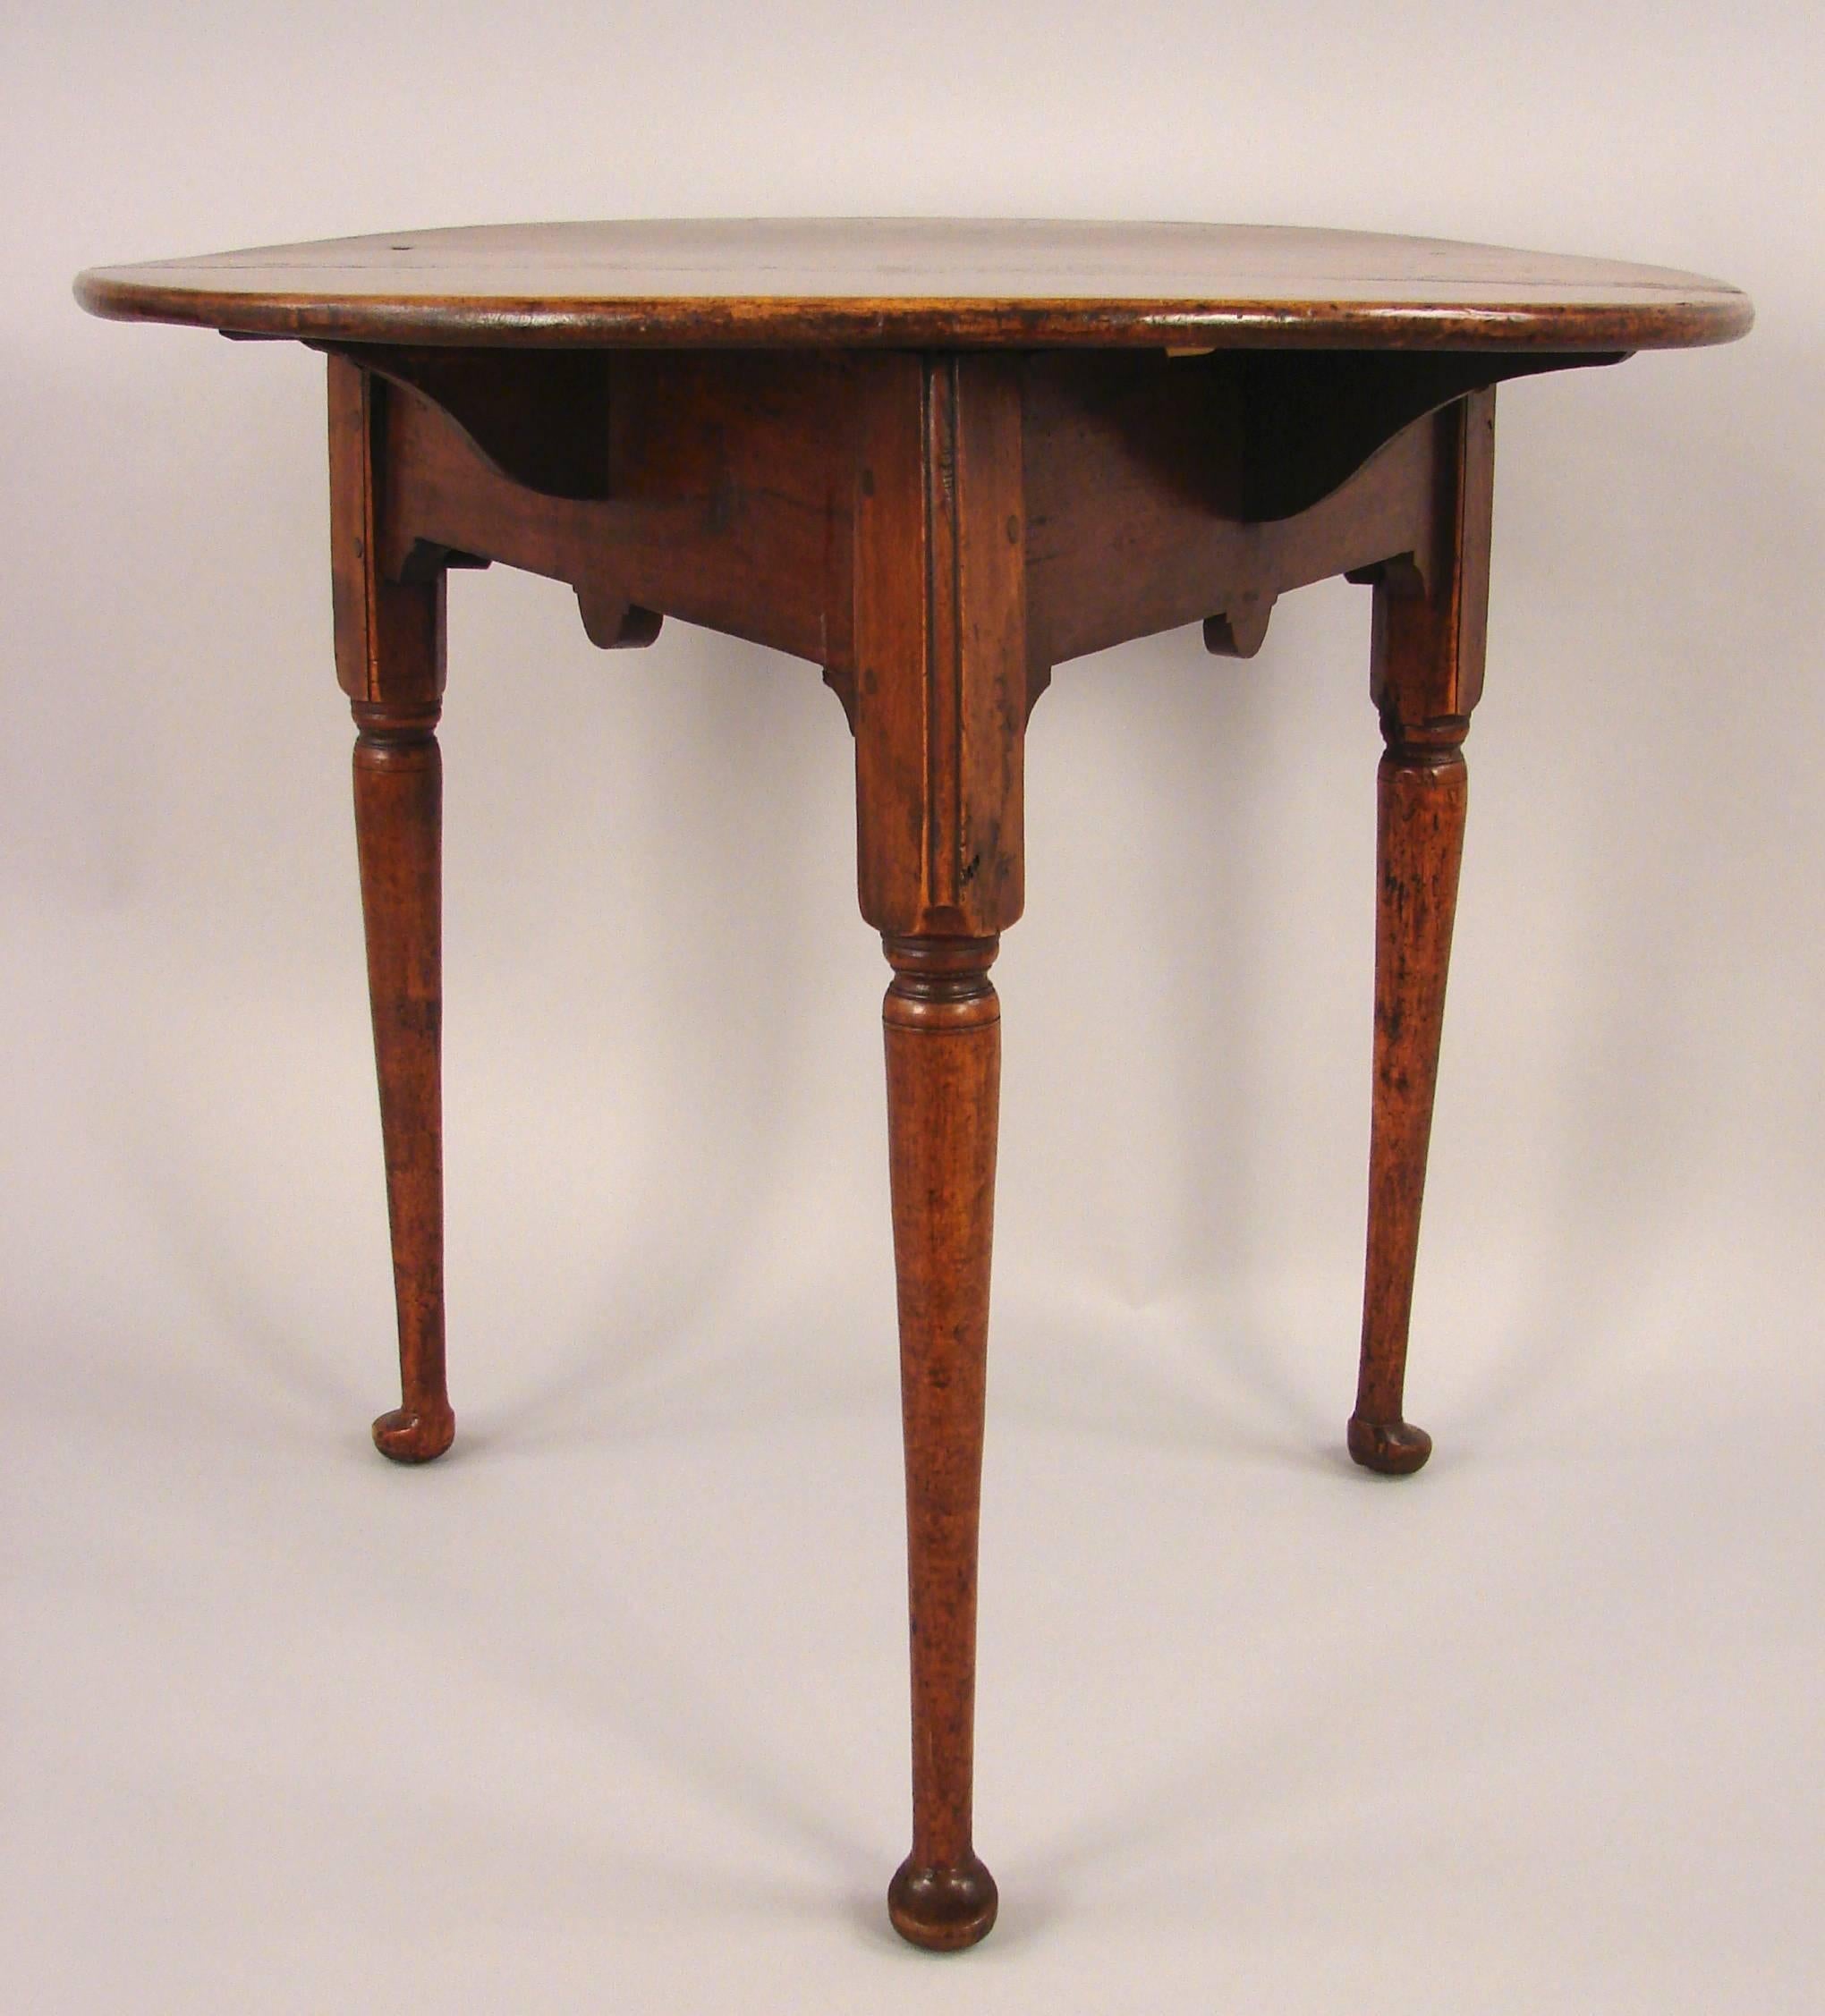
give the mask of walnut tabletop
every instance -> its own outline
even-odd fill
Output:
[[[506,564],[566,584],[596,645],[649,646],[667,619],[703,625],[805,660],[834,690],[853,743],[858,904],[886,953],[887,1133],[904,1436],[913,1741],[912,1850],[887,1888],[891,1921],[913,1944],[943,1952],[980,1940],[995,1922],[998,1892],[972,1838],[977,1563],[1002,1029],[990,965],[1024,905],[1023,774],[1030,719],[1058,666],[1138,638],[1194,623],[1218,659],[1253,656],[1281,595],[1337,575],[1370,590],[1368,688],[1383,743],[1372,794],[1378,869],[1362,913],[1376,946],[1366,1255],[1348,1455],[1387,1478],[1417,1472],[1432,1444],[1405,1415],[1408,1332],[1467,795],[1464,745],[1484,680],[1498,385],[1743,335],[1753,311],[1736,289],[1679,271],[1421,239],[1192,224],[753,220],[580,224],[401,233],[87,271],[76,292],[94,313],[301,342],[327,353],[330,567],[336,677],[354,716],[353,802],[395,1283],[401,1402],[372,1424],[379,1452],[406,1464],[440,1457],[455,1434],[446,1370],[441,1091],[441,716],[448,572]],[[1121,1045],[1120,976],[1091,944],[1080,984]],[[1162,887],[1196,877],[1195,862],[1159,860]]]
[[[1748,328],[1748,299],[1723,284],[1669,269],[1418,238],[1285,227],[1140,223],[822,219],[576,223],[433,230],[318,241],[89,271],[77,283],[82,305],[103,316],[202,325],[240,334],[407,343],[656,344],[1286,345],[1638,350],[1721,342]]]

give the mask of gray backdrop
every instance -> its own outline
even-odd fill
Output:
[[[20,2011],[731,2010],[1813,2011],[1821,1999],[1821,37],[1812,11],[1784,5],[177,5],[74,0],[0,25],[3,972],[0,1939]],[[1257,662],[1212,661],[1190,631],[1062,669],[1029,741],[1029,916],[1005,942],[1006,1082],[984,1545],[979,1841],[1006,1897],[992,1941],[948,1965],[899,1948],[880,1899],[906,1838],[904,1582],[875,944],[854,909],[849,739],[814,669],[675,625],[648,654],[593,653],[564,589],[502,572],[455,580],[446,747],[448,1197],[454,1454],[417,1475],[379,1462],[365,1424],[397,1388],[346,775],[352,729],[331,673],[320,358],[82,318],[67,294],[79,265],[399,226],[577,216],[841,212],[1259,218],[1472,237],[1693,267],[1744,284],[1761,315],[1746,343],[1503,390],[1488,694],[1469,744],[1473,801],[1409,1392],[1439,1454],[1409,1486],[1359,1478],[1340,1450],[1354,1375],[1367,1129],[1375,760],[1363,592],[1334,583],[1283,602]]]

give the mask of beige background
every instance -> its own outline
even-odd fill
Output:
[[[1811,11],[1782,5],[1235,6],[132,6],[81,0],[0,25],[3,645],[0,1220],[0,1969],[20,2012],[629,2011],[1816,2011],[1821,2000],[1821,49]],[[649,654],[594,654],[564,590],[500,572],[455,581],[446,752],[450,1291],[458,1451],[422,1475],[382,1466],[365,1434],[392,1381],[388,1282],[347,797],[348,723],[330,672],[320,359],[81,318],[67,286],[81,264],[398,226],[548,216],[831,211],[1247,217],[1453,234],[1696,267],[1746,285],[1761,312],[1747,343],[1502,393],[1494,604],[1410,1391],[1439,1453],[1410,1487],[1359,1478],[1340,1454],[1354,1366],[1366,1131],[1375,724],[1365,697],[1367,596],[1337,583],[1286,602],[1254,665],[1209,660],[1190,631],[1063,669],[1030,740],[1030,910],[999,963],[1007,1053],[985,1541],[979,1837],[1006,1899],[993,1940],[948,1965],[898,1948],[879,1900],[906,1837],[903,1582],[877,1004],[885,969],[853,906],[848,738],[814,670],[673,625]]]

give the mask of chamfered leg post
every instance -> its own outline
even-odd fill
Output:
[[[1372,686],[1387,746],[1379,767],[1373,1084],[1366,1263],[1358,1392],[1346,1437],[1356,1463],[1381,1474],[1407,1475],[1425,1464],[1431,1438],[1404,1418],[1404,1388],[1417,1252],[1467,800],[1467,774],[1461,749],[1482,682],[1492,484],[1494,393],[1486,391],[1458,401],[1433,418],[1432,535],[1423,553],[1379,571],[1374,583]]]
[[[387,390],[383,384],[345,359],[332,357],[329,368],[333,582],[337,671],[359,730],[353,755],[354,813],[383,1142],[401,1372],[401,1404],[372,1423],[375,1445],[395,1462],[419,1463],[438,1457],[451,1445],[455,1426],[446,1386],[440,1063],[441,997],[441,759],[436,736],[445,676],[445,576],[440,565],[411,580],[390,577],[382,564]]]
[[[999,1005],[988,973],[1002,931],[1019,917],[1023,902],[1022,767],[1028,688],[1021,386],[1015,364],[997,356],[884,354],[861,370],[862,451],[855,498],[854,679],[860,904],[894,969],[884,1007],[891,1189],[905,1454],[911,1643],[912,1846],[888,1886],[890,1921],[912,1944],[954,1952],[983,1938],[997,1918],[997,1889],[972,1845],[978,1540],[999,1071]]]

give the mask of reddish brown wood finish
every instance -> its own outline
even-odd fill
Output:
[[[1374,1060],[1367,1254],[1359,1389],[1347,1432],[1349,1452],[1360,1465],[1387,1474],[1405,1474],[1421,1468],[1431,1451],[1430,1436],[1403,1419],[1402,1406],[1413,1279],[1467,794],[1465,762],[1449,736],[1463,724],[1435,724],[1416,741],[1391,723],[1392,740],[1379,765]]]
[[[376,351],[331,360],[337,503],[338,650],[344,684],[364,700],[360,819],[398,1283],[405,1408],[376,1427],[389,1454],[431,1455],[446,1444],[437,1164],[435,726],[445,566],[500,560],[571,582],[597,641],[648,641],[663,610],[817,660],[844,700],[856,739],[859,898],[896,968],[885,1010],[906,1453],[913,1715],[914,1845],[889,1890],[892,1919],[908,1939],[938,1949],[971,1944],[993,1924],[997,1891],[971,1839],[976,1571],[1000,1016],[987,967],[1023,904],[1022,778],[1026,715],[1056,662],[1201,616],[1213,651],[1254,651],[1279,593],[1343,571],[1375,583],[1371,686],[1390,739],[1381,786],[1375,1098],[1362,1385],[1348,1444],[1358,1461],[1388,1472],[1418,1468],[1430,1443],[1401,1419],[1401,1389],[1464,792],[1457,745],[1481,684],[1495,380],[1542,364],[1507,357],[1354,360],[1337,385],[1303,362],[1210,357],[659,353],[541,362],[497,389],[484,356]],[[563,433],[577,420],[600,429],[599,453]],[[1272,497],[1285,516],[1251,516],[1251,499]]]
[[[1364,1304],[1357,1405],[1348,1425],[1348,1448],[1358,1464],[1388,1475],[1416,1471],[1430,1453],[1430,1437],[1402,1418],[1404,1385],[1415,1266],[1467,797],[1467,774],[1460,748],[1482,684],[1492,500],[1494,392],[1459,401],[1432,426],[1434,513],[1430,536],[1413,555],[1379,570],[1374,586],[1371,680],[1388,747],[1379,766],[1373,1097]]]
[[[974,1944],[992,1927],[997,1906],[996,1884],[973,1851],[972,1817],[978,1539],[1000,1056],[999,1003],[987,974],[997,940],[887,937],[884,945],[896,974],[884,1000],[892,1204],[901,1347],[912,1652],[913,1831],[912,1850],[888,1890],[892,1922],[911,1942],[941,1951]]]
[[[1583,257],[1375,233],[1221,224],[972,219],[770,218],[598,221],[457,228],[285,245],[86,272],[77,295],[93,313],[340,342],[545,347],[918,347],[1294,346],[1328,349],[1628,349],[1723,341],[1748,327],[1751,305],[1736,289],[1689,273]]]
[[[1277,597],[1339,572],[1374,585],[1371,685],[1388,745],[1379,776],[1373,1111],[1361,1380],[1348,1446],[1371,1470],[1416,1470],[1431,1445],[1402,1415],[1406,1344],[1466,795],[1461,745],[1483,677],[1495,385],[1516,377],[1740,334],[1751,310],[1736,291],[1683,275],[1422,241],[1204,227],[885,223],[564,226],[358,241],[83,275],[78,292],[98,312],[302,336],[328,348],[336,667],[358,722],[354,792],[400,1334],[403,1406],[374,1425],[386,1454],[420,1461],[447,1448],[454,1427],[445,1385],[439,1063],[439,757],[446,569],[501,562],[569,583],[596,643],[648,643],[666,614],[779,649],[820,666],[854,731],[859,900],[894,969],[883,1012],[906,1470],[912,1722],[912,1844],[888,1892],[894,1924],[920,1945],[956,1949],[989,1931],[997,1897],[972,1840],[977,1562],[1001,1030],[989,965],[1023,903],[1023,767],[1028,713],[1059,663],[1196,621],[1213,652],[1246,656],[1261,647]]]
[[[1020,377],[1005,359],[955,356],[869,360],[865,368],[854,531],[854,701],[861,910],[870,925],[896,936],[989,936],[1017,919],[1023,903],[1023,754],[1027,701]]]
[[[1509,357],[1354,360],[1337,385],[1295,358],[1272,369],[1245,357],[648,353],[542,363],[497,392],[481,355],[376,352],[331,360],[341,523],[361,526],[368,562],[338,543],[338,640],[345,685],[391,703],[368,760],[395,786],[390,822],[364,815],[363,854],[418,867],[368,906],[395,1235],[408,1419],[376,1427],[391,1453],[434,1453],[446,1440],[435,1168],[436,1038],[401,1021],[402,970],[435,944],[435,823],[429,698],[440,690],[443,569],[499,559],[572,583],[597,641],[648,641],[665,611],[816,660],[844,701],[856,740],[859,899],[896,970],[885,1008],[907,1470],[913,1707],[914,1846],[889,1891],[893,1922],[914,1943],[946,1949],[979,1939],[994,1921],[996,1886],[974,1852],[971,1832],[976,1564],[1000,1024],[988,961],[1023,904],[1022,778],[1026,715],[1057,661],[1201,617],[1213,651],[1254,651],[1279,593],[1339,572],[1375,583],[1372,688],[1391,739],[1382,782],[1375,1101],[1362,1389],[1348,1442],[1358,1461],[1388,1471],[1418,1468],[1430,1444],[1399,1411],[1462,810],[1461,735],[1481,681],[1494,381],[1543,364]],[[600,455],[561,434],[578,417],[602,431]],[[1251,498],[1271,498],[1285,516],[1251,516]]]
[[[995,1920],[997,1888],[972,1847],[972,1796],[977,1543],[999,1071],[999,1006],[987,974],[1002,928],[1018,917],[1023,903],[1022,768],[1027,690],[1021,379],[1009,360],[951,355],[868,360],[858,364],[861,416],[853,526],[854,614],[852,718],[855,728],[860,900],[896,970],[885,1004],[890,1154],[906,1458],[913,1727],[913,1846],[888,1892],[892,1922],[914,1944],[947,1950],[980,1940]]]
[[[410,351],[385,361],[383,569],[403,578],[450,558],[497,560],[574,585],[596,641],[649,641],[663,611],[818,663],[855,723],[860,621],[923,635],[931,566],[955,554],[955,525],[1015,524],[1004,553],[980,542],[968,553],[969,595],[999,597],[996,624],[1023,627],[1029,707],[1060,662],[1207,617],[1212,649],[1258,648],[1276,596],[1413,550],[1429,539],[1435,454],[1427,413],[1506,377],[1610,359],[1425,356],[1348,359],[1347,401],[1328,394],[1314,360],[1291,357],[1269,375],[1252,358],[1102,355],[954,359],[955,368],[855,353],[649,353],[595,359],[603,384],[585,404],[609,433],[599,497],[550,494],[517,482],[426,386],[461,384],[463,413],[489,438],[504,425],[481,392],[480,365],[511,376],[524,360],[454,352],[476,368],[434,379]],[[538,435],[562,436],[572,419],[543,365],[500,403],[522,427],[515,462],[550,468],[561,459]],[[994,695],[971,690],[976,747],[992,748]],[[923,690],[881,699],[864,742],[878,744],[887,707],[926,706]],[[1335,408],[1337,431],[1296,427],[1275,402],[1301,413]],[[1300,506],[1276,519],[1250,516],[1252,492]],[[962,467],[972,487],[967,509],[947,487]],[[870,497],[871,458],[881,458],[882,494]],[[863,881],[889,870],[864,858]]]
[[[445,582],[441,568],[428,580],[388,580],[378,561],[383,544],[377,519],[386,387],[338,359],[330,367],[332,566],[337,670],[359,729],[353,760],[354,805],[395,1283],[402,1385],[402,1405],[374,1420],[373,1437],[381,1453],[402,1463],[430,1461],[449,1448],[455,1427],[446,1384],[440,1054],[441,1009],[441,759],[435,735],[445,678]]]
[[[402,1387],[401,1406],[377,1418],[372,1431],[377,1448],[395,1461],[420,1463],[447,1450],[455,1432],[446,1382],[442,1197],[440,902],[441,761],[434,731],[435,718],[365,704],[355,710],[361,728],[353,757],[355,812],[396,1305]]]
[[[1339,467],[1328,436],[1324,453],[1278,473],[1278,490],[1302,496],[1301,509],[1272,519],[1250,514],[1249,492],[1263,486],[1255,458],[1255,437],[1288,431],[1265,425],[1268,401],[1309,401],[1322,390],[1287,377],[1257,388],[1251,360],[1225,356],[1182,360],[1077,354],[1031,360],[1025,371],[1024,453],[1028,515],[1029,679],[1035,699],[1057,665],[1136,638],[1206,620],[1206,643],[1223,655],[1252,655],[1278,594],[1412,549],[1427,538],[1434,478],[1431,437],[1407,374],[1366,401],[1379,419],[1354,417],[1358,458]],[[1524,367],[1508,358],[1457,360],[1481,385]],[[1447,368],[1431,381],[1440,407],[1463,387],[1463,370]],[[1375,359],[1377,367],[1412,365],[1413,360]]]

